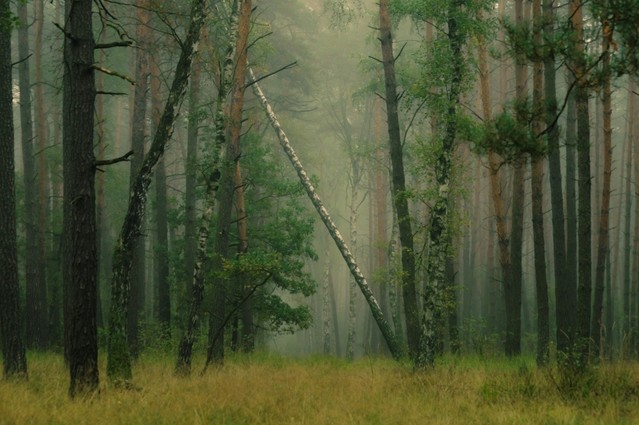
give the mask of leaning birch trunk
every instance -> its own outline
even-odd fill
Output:
[[[327,211],[290,143],[277,118],[271,106],[256,81],[253,71],[249,67],[249,82],[265,111],[272,126],[277,134],[280,143],[292,164],[313,205],[319,214],[324,224],[331,235],[354,278],[369,305],[374,318],[388,346],[393,358],[398,359],[402,357],[402,349],[392,329],[386,319],[357,263],[332,219]]]
[[[186,39],[183,45],[168,99],[166,104],[151,146],[131,187],[128,209],[113,255],[112,298],[109,328],[107,375],[113,382],[126,384],[132,377],[130,353],[127,344],[126,326],[130,287],[131,255],[135,239],[139,234],[145,211],[147,196],[154,167],[163,155],[167,141],[171,138],[178,109],[185,94],[192,61],[206,15],[206,0],[194,0],[191,9],[191,18]]]

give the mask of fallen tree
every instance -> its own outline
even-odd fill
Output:
[[[324,206],[312,183],[290,143],[286,134],[282,128],[270,104],[258,84],[253,71],[249,67],[249,83],[252,87],[254,93],[258,98],[270,122],[276,133],[281,146],[288,157],[313,205],[317,211],[345,261],[359,288],[366,300],[373,316],[393,357],[398,360],[403,354],[402,348],[390,325],[383,315],[382,311],[357,263],[337,227]]]

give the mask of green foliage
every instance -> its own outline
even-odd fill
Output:
[[[547,147],[540,135],[532,134],[531,123],[535,115],[529,102],[516,103],[509,109],[505,109],[495,117],[482,123],[481,131],[477,133],[477,138],[473,140],[473,146],[477,153],[483,154],[494,152],[498,154],[507,162],[514,162],[523,158],[527,155],[536,156],[542,156],[546,154]]]
[[[331,26],[338,29],[346,27],[349,24],[362,13],[363,9],[362,0],[324,0],[323,5],[325,13],[329,15]]]

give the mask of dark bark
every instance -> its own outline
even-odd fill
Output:
[[[548,361],[550,337],[548,284],[547,279],[544,225],[543,185],[544,159],[540,156],[533,156],[531,168],[531,187],[534,254],[537,314],[537,349],[536,360],[538,365],[546,365]],[[533,85],[532,106],[533,110],[541,114],[544,109],[543,86],[544,68],[541,59],[533,62]],[[541,50],[542,40],[542,31],[541,0],[533,0],[532,9],[534,45]],[[533,118],[532,127],[533,135],[538,138],[544,127],[541,115]]]
[[[129,299],[131,263],[131,253],[136,239],[140,232],[145,212],[147,196],[154,167],[163,155],[166,145],[173,133],[176,116],[186,91],[192,61],[206,15],[206,0],[194,0],[191,6],[190,21],[166,103],[151,145],[144,159],[142,166],[135,179],[129,200],[128,210],[113,254],[112,298],[111,305],[107,367],[107,374],[114,382],[130,380],[132,376],[130,357],[126,341],[127,310]]]
[[[552,236],[554,263],[556,330],[557,350],[564,353],[570,348],[572,337],[571,306],[568,301],[576,289],[570,286],[570,282],[566,277],[566,240],[564,204],[562,183],[561,156],[559,146],[559,133],[557,125],[553,125],[547,132],[552,227]],[[554,122],[557,114],[556,75],[556,70],[554,52],[551,50],[544,53],[544,87],[545,119],[547,127]],[[554,35],[554,28],[555,16],[553,6],[553,0],[543,0],[543,17],[544,21],[543,34],[546,39],[552,39]]]
[[[519,160],[514,166],[512,194],[511,229],[511,239],[510,260],[512,273],[510,282],[504,280],[504,289],[506,320],[506,329],[505,352],[507,356],[518,356],[521,352],[521,335],[522,315],[521,311],[522,303],[522,262],[523,228],[524,196],[525,192],[524,181],[525,160]]]
[[[556,303],[564,303],[567,315],[566,322],[569,332],[565,335],[566,341],[572,343],[567,348],[569,352],[573,351],[576,337],[577,283],[577,202],[576,185],[577,181],[576,170],[576,148],[577,144],[576,123],[577,123],[575,96],[571,93],[568,97],[566,131],[566,273],[565,277],[566,283],[566,288],[561,294],[561,298],[557,298]]]
[[[97,259],[95,193],[94,189],[95,171],[95,160],[93,148],[95,88],[94,63],[94,44],[92,22],[92,0],[77,0],[65,5],[66,18],[64,52],[63,107],[63,128],[64,226],[63,276],[66,287],[65,325],[68,337],[68,355],[70,374],[70,396],[92,393],[98,389],[99,379],[97,357],[98,353],[96,316],[97,300]]]
[[[19,76],[21,136],[22,142],[25,217],[24,218],[26,251],[25,252],[25,270],[26,304],[25,308],[26,322],[26,345],[31,348],[42,349],[47,348],[48,326],[48,320],[45,275],[45,259],[39,255],[43,252],[40,246],[40,233],[38,229],[38,215],[39,207],[37,177],[33,145],[34,140],[33,129],[30,71],[29,60],[22,60],[18,66]],[[29,41],[27,7],[25,3],[18,3],[18,16],[20,23],[18,30],[18,37],[19,57],[27,59],[29,55]]]
[[[4,18],[0,23],[0,269],[2,273],[0,280],[0,337],[3,355],[3,374],[5,378],[22,377],[27,378],[27,367],[25,350],[21,334],[21,321],[19,303],[19,291],[17,247],[15,179],[12,79],[11,52],[11,29]],[[5,17],[10,16],[10,0],[0,0],[0,16]]]
[[[625,180],[624,184],[625,188],[624,230],[623,243],[623,306],[623,329],[622,336],[624,339],[630,336],[631,328],[631,324],[630,320],[631,314],[630,302],[631,284],[631,254],[632,250],[631,239],[631,227],[632,207],[634,196],[633,192],[631,188],[633,165],[633,145],[635,141],[634,132],[635,124],[634,120],[636,115],[636,99],[632,92],[635,87],[634,79],[630,78],[628,88],[629,90],[627,106],[627,130],[626,137]],[[624,348],[624,357],[628,354],[625,346]]]
[[[34,147],[37,146],[38,212],[38,252],[35,256],[39,259],[38,266],[39,291],[46,289],[47,281],[47,270],[52,268],[46,265],[47,253],[47,233],[50,227],[48,220],[49,216],[48,195],[48,186],[49,182],[46,157],[47,137],[46,118],[44,110],[45,105],[44,92],[44,83],[42,73],[43,68],[42,64],[43,26],[43,0],[34,0],[34,7],[34,69],[34,91],[35,135]],[[60,333],[59,324],[62,320],[55,320],[52,331],[46,336],[47,341],[55,341]],[[58,304],[51,304],[51,316],[60,318],[60,310]],[[56,270],[51,270],[50,274],[59,276],[59,263],[55,263]],[[60,111],[57,101],[54,110]],[[60,293],[62,289],[58,286],[54,289]],[[57,6],[56,13],[60,13],[61,7]],[[53,282],[49,283],[54,286]]]
[[[582,4],[576,0],[572,0],[570,4],[572,26],[574,30],[573,39],[576,53],[573,65],[575,72],[576,80],[575,97],[577,117],[577,168],[578,178],[577,182],[578,190],[577,219],[578,247],[578,257],[577,330],[578,334],[577,347],[579,357],[577,366],[582,369],[586,366],[588,359],[590,332],[592,280],[591,269],[592,256],[591,233],[591,189],[590,152],[590,125],[589,120],[588,77],[585,70],[583,27],[583,11]]]
[[[391,164],[391,192],[398,220],[399,236],[401,247],[400,253],[402,266],[402,288],[408,347],[410,357],[414,358],[419,350],[420,328],[416,289],[415,260],[411,218],[408,203],[408,194],[406,188],[402,144],[400,132],[398,112],[398,99],[394,63],[393,42],[390,17],[388,8],[389,0],[379,0],[379,26],[385,86],[385,96]]]

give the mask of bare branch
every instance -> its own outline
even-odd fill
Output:
[[[95,44],[94,49],[106,49],[116,47],[129,47],[133,44],[132,41],[115,41],[117,42],[103,43]]]
[[[117,72],[100,66],[96,64],[95,64],[91,66],[94,69],[108,75],[117,77],[123,79],[127,81],[132,85],[135,85],[136,83],[133,79]]]
[[[256,83],[275,74],[290,68],[297,66],[297,61],[288,64],[276,70],[249,82],[245,87],[246,88],[247,88]]]
[[[109,165],[115,164],[121,162],[129,161],[129,157],[133,155],[135,151],[131,150],[130,151],[123,155],[119,157],[111,159],[101,160],[97,160],[95,161],[95,165],[96,167]]]

